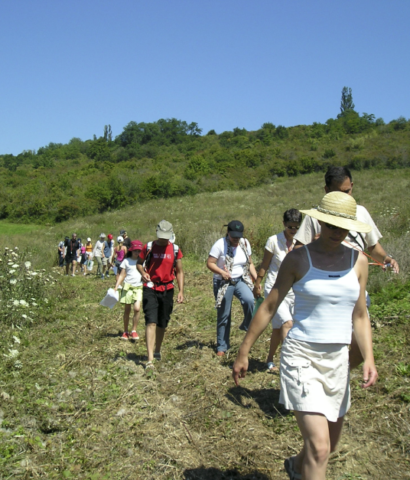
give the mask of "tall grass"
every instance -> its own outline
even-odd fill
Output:
[[[190,255],[201,261],[205,260],[214,241],[224,235],[227,223],[234,219],[241,220],[245,226],[245,235],[251,242],[256,263],[261,259],[267,237],[282,230],[282,216],[284,211],[290,208],[302,209],[317,205],[324,193],[324,179],[322,173],[289,178],[277,178],[273,184],[245,191],[223,191],[179,198],[163,199],[145,202],[122,210],[84,217],[52,227],[40,228],[27,226],[27,232],[10,233],[5,236],[0,227],[0,245],[30,247],[33,257],[33,263],[40,267],[56,264],[58,241],[75,231],[83,240],[90,235],[94,243],[102,232],[111,233],[116,237],[124,226],[130,237],[146,242],[155,238],[155,226],[163,218],[173,223],[177,242],[185,255]],[[410,205],[409,201],[410,169],[394,170],[374,170],[355,172],[353,195],[357,201],[368,209],[383,235],[381,242],[387,253],[392,254],[400,264],[403,272],[409,272],[410,258],[407,247],[410,233]]]

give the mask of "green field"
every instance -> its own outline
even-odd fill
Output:
[[[12,236],[16,235],[33,234],[43,231],[47,228],[40,225],[24,224],[16,223],[11,223],[4,221],[0,221],[0,236]]]
[[[30,261],[38,273],[34,280],[21,273],[22,288],[15,290],[2,282],[0,312],[3,324],[0,346],[0,479],[49,478],[167,480],[273,480],[287,478],[282,461],[301,447],[301,438],[294,417],[279,405],[279,377],[264,370],[270,335],[268,328],[252,349],[249,373],[238,388],[231,379],[231,366],[244,335],[237,328],[241,321],[241,305],[234,300],[230,353],[221,359],[215,355],[216,325],[211,274],[204,265],[211,244],[223,234],[223,225],[234,218],[243,221],[257,262],[261,260],[266,237],[281,230],[281,215],[287,208],[308,208],[318,203],[323,194],[323,174],[315,174],[282,179],[266,186],[244,191],[224,191],[188,197],[156,200],[121,210],[77,219],[51,227],[12,231],[0,236],[0,248],[17,246],[22,253],[15,262]],[[371,310],[375,356],[380,377],[377,386],[364,392],[360,387],[360,369],[352,372],[352,402],[338,451],[330,457],[328,479],[410,479],[410,296],[409,291],[410,169],[354,172],[354,197],[370,211],[383,236],[380,244],[400,262],[401,275],[383,272],[377,267],[371,267],[368,289],[373,299]],[[137,343],[121,342],[122,310],[118,305],[111,311],[98,305],[112,283],[92,276],[63,277],[55,265],[57,242],[74,231],[95,241],[101,232],[116,234],[125,226],[132,239],[152,240],[157,222],[165,218],[174,224],[177,240],[183,252],[186,277],[185,304],[176,306],[164,343],[163,360],[157,363],[155,372],[146,375],[143,318],[139,329],[141,340]],[[4,260],[0,264],[0,283],[8,275]],[[27,299],[29,306],[14,305],[15,300]]]

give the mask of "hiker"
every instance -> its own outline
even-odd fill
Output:
[[[122,236],[118,236],[120,237],[117,237],[117,241],[118,245],[114,248],[114,252],[113,257],[114,261],[114,265],[116,268],[116,280],[118,281],[119,276],[122,270],[121,265],[122,261],[124,260],[125,256],[127,253],[127,247],[124,246],[123,241],[124,241]]]
[[[372,231],[365,233],[356,232],[355,230],[349,231],[344,243],[345,246],[361,251],[368,250],[372,258],[382,265],[390,265],[395,272],[399,274],[399,266],[396,260],[392,256],[387,254],[378,241],[382,236],[366,208],[357,204],[357,218],[362,222],[366,223],[372,227]],[[325,193],[337,191],[352,195],[353,184],[351,172],[347,167],[330,166],[325,175]],[[298,232],[294,237],[297,241],[295,248],[308,244],[320,235],[321,229],[319,222],[315,218],[305,217]],[[363,361],[353,332],[350,353],[350,368],[352,369],[360,365]],[[367,294],[367,304],[370,305],[370,299]]]
[[[341,434],[343,418],[350,406],[349,367],[348,347],[350,343],[353,325],[360,350],[364,358],[362,388],[368,388],[376,382],[377,374],[373,356],[371,329],[367,312],[365,292],[368,273],[368,263],[365,256],[341,244],[350,230],[367,233],[373,227],[357,220],[355,199],[340,192],[329,192],[321,201],[317,209],[300,211],[319,220],[321,227],[321,235],[317,240],[287,254],[280,267],[276,281],[268,297],[259,308],[240,348],[233,367],[233,377],[236,384],[244,377],[248,368],[249,350],[269,323],[291,287],[295,294],[294,324],[283,343],[280,368],[280,401],[288,410],[293,410],[305,444],[299,454],[285,460],[285,467],[290,479],[300,478],[324,480],[329,456],[335,449]]]
[[[119,286],[123,284],[119,301],[124,305],[124,316],[123,314],[124,330],[121,339],[126,340],[139,340],[139,336],[136,330],[140,315],[140,310],[142,298],[142,280],[140,272],[136,268],[138,258],[143,246],[140,240],[132,241],[126,257],[122,260],[120,268],[121,272],[118,276],[114,290],[117,291]],[[133,307],[133,325],[131,333],[128,331],[129,319],[132,305]]]
[[[75,276],[75,272],[77,260],[79,253],[80,245],[77,239],[77,234],[73,232],[71,240],[66,241],[65,248],[66,277],[69,275],[69,269],[71,264],[71,276]]]
[[[104,243],[103,253],[102,260],[103,269],[102,272],[102,278],[104,278],[104,272],[107,279],[109,276],[109,271],[112,266],[112,259],[114,248],[113,235],[109,234],[106,241]]]
[[[100,275],[102,279],[104,279],[103,270],[103,262],[102,262],[104,255],[104,245],[106,236],[105,233],[101,233],[99,239],[95,244],[95,246],[93,252],[93,257],[97,263],[97,273],[96,271],[97,276]]]
[[[63,267],[64,266],[65,248],[65,242],[66,241],[70,240],[68,239],[70,238],[66,237],[65,241],[59,242],[58,249],[58,265],[59,267]]]
[[[212,246],[207,262],[207,268],[213,272],[213,289],[216,302],[217,316],[217,356],[224,356],[226,351],[230,349],[231,307],[234,294],[240,300],[244,314],[244,319],[238,329],[247,331],[252,318],[254,306],[253,284],[251,280],[256,280],[257,274],[251,256],[251,248],[249,242],[243,237],[244,227],[240,221],[234,220],[227,225],[227,232],[225,237],[221,238]]]
[[[255,297],[261,297],[261,283],[267,271],[267,279],[265,283],[264,290],[265,299],[269,294],[275,282],[279,268],[287,253],[292,250],[296,241],[294,237],[300,226],[302,219],[302,214],[296,209],[290,209],[284,212],[283,219],[284,230],[278,234],[268,238],[265,247],[264,256],[254,286],[254,293]],[[277,312],[271,320],[272,326],[272,331],[270,343],[270,347],[267,360],[267,369],[270,373],[278,370],[273,361],[273,357],[280,343],[283,342],[293,324],[294,295],[292,290],[290,290],[280,305]]]
[[[152,368],[154,359],[161,360],[161,348],[165,332],[168,325],[173,308],[174,286],[173,281],[176,277],[179,291],[177,298],[177,303],[182,303],[184,299],[184,275],[182,267],[182,253],[178,246],[169,241],[173,234],[172,224],[163,219],[156,227],[157,240],[144,245],[138,260],[137,267],[144,283],[143,288],[143,310],[145,315],[146,329],[146,342],[148,357],[146,368]]]
[[[120,235],[123,239],[123,244],[128,250],[131,244],[131,239],[128,237],[127,232],[125,229],[123,229],[120,231]]]
[[[88,259],[86,251],[86,247],[83,245],[80,250],[81,252],[80,256],[81,258],[80,269],[81,267],[81,274],[82,272],[85,277],[86,275],[86,264]]]
[[[87,275],[88,265],[89,267],[91,260],[92,262],[93,254],[93,247],[90,236],[89,238],[88,236],[85,246],[86,256],[86,267],[84,270],[84,275]]]

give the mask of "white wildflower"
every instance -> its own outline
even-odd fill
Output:
[[[20,300],[20,305],[24,306],[28,306],[28,303],[24,300]]]
[[[18,267],[19,269],[19,265],[17,264],[13,264],[12,267],[13,268],[17,269]]]
[[[29,269],[31,266],[31,262],[27,261],[26,260],[25,264],[24,264],[27,269]]]
[[[21,369],[23,366],[22,362],[18,360],[14,363],[14,368],[19,369]]]
[[[14,285],[15,283],[16,285],[17,281],[16,279],[12,279],[11,281],[10,279],[10,284]]]
[[[32,301],[32,306],[38,306],[37,303],[33,302]]]
[[[38,274],[39,273],[32,271],[34,272],[30,272],[32,276],[37,276]]]
[[[22,317],[22,318],[27,319],[27,315],[23,314]]]
[[[46,297],[44,300],[45,303],[48,303],[48,299]]]
[[[16,245],[15,250],[19,250],[17,246]]]
[[[9,274],[11,274],[15,273],[16,270],[12,268],[12,269],[9,270]]]
[[[19,338],[13,335],[13,338],[14,342],[20,344],[21,342]]]
[[[19,351],[15,349],[9,349],[10,354],[9,355],[5,354],[2,354],[7,358],[11,358],[9,359],[15,358],[19,355]]]
[[[20,302],[18,300],[14,300],[13,303],[14,306],[19,306]]]

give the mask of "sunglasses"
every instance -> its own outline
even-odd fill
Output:
[[[326,223],[325,222],[325,226],[329,229],[332,230],[336,230],[338,229],[343,230],[347,230],[340,227]]]
[[[300,227],[298,226],[286,226],[287,229],[292,230],[299,230]]]

